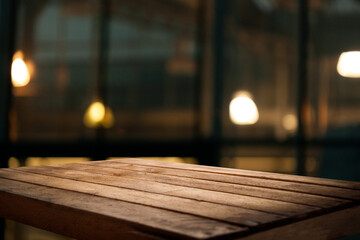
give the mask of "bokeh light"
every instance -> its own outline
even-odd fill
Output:
[[[353,78],[360,78],[360,51],[351,51],[347,52],[344,52],[340,55],[337,67],[337,70],[340,75],[344,77]]]
[[[29,70],[26,64],[23,59],[23,55],[21,51],[14,53],[11,69],[11,71],[12,83],[14,87],[23,87],[27,85],[30,81],[30,75]]]
[[[235,96],[230,103],[229,109],[230,111],[230,118],[233,123],[239,125],[249,125],[254,124],[258,121],[259,117],[259,115],[258,110],[256,105],[252,99],[250,94],[248,92],[244,91],[239,91]]]

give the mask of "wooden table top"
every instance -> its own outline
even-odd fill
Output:
[[[244,170],[136,159],[111,160],[48,166],[24,167],[8,169],[0,169],[0,216],[78,239],[249,239],[332,239],[360,232],[360,183]]]

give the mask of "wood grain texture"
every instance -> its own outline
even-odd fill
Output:
[[[358,183],[249,171],[136,159],[123,159],[117,160],[19,168],[13,169],[0,169],[0,217],[4,217],[47,230],[79,239],[241,239],[253,240],[260,239],[322,239],[335,238],[360,232],[360,214],[359,205],[360,193]]]
[[[109,186],[113,186],[166,195],[220,204],[262,211],[287,216],[293,216],[302,215],[319,210],[320,208],[274,200],[257,197],[253,197],[228,193],[200,189],[192,187],[177,186],[148,180],[149,179],[134,178],[123,176],[104,175],[102,170],[92,166],[92,172],[89,172],[89,166],[87,166],[87,170],[83,169],[81,165],[77,165],[77,167],[57,168],[49,166],[33,169],[24,168],[24,169],[19,168],[18,170],[51,176],[93,183],[97,183]],[[26,181],[32,180],[32,176],[25,177],[18,174],[12,174],[12,176],[18,179],[22,178]]]
[[[109,176],[121,176],[138,179],[141,179],[152,182],[157,182],[170,184],[174,186],[185,186],[194,188],[210,190],[247,196],[251,196],[282,201],[323,208],[328,208],[349,203],[352,201],[341,199],[301,193],[290,191],[266,188],[254,186],[249,186],[240,184],[226,183],[209,180],[198,179],[180,176],[166,175],[158,173],[152,169],[145,168],[141,166],[130,166],[127,164],[119,164],[122,166],[110,167],[105,164],[96,164],[91,163],[87,164],[70,164],[55,166],[51,167],[55,167],[83,171],[90,173],[97,173]]]
[[[240,176],[244,176],[255,177],[265,179],[282,180],[288,182],[308,183],[317,185],[332,186],[343,188],[354,189],[360,189],[360,183],[348,181],[327,179],[323,178],[309,177],[285,174],[272,173],[256,171],[237,169],[217,167],[199,165],[178,163],[171,162],[155,161],[154,160],[150,161],[142,159],[130,158],[132,159],[121,159],[107,160],[106,163],[108,163],[111,161],[125,163],[152,166],[191,170],[194,171],[201,171],[205,172],[226,174]]]
[[[186,177],[193,179],[200,179],[226,183],[230,183],[242,185],[260,187],[264,188],[290,191],[302,193],[307,193],[313,195],[339,198],[341,199],[360,200],[360,190],[346,189],[338,187],[315,185],[307,183],[290,182],[279,180],[268,179],[256,178],[223,174],[219,173],[200,172],[178,169],[147,166],[141,166],[125,163],[125,165],[122,160],[120,161],[113,161],[95,162],[92,164],[106,166],[110,168],[117,168],[136,169],[137,171],[141,171],[166,175]]]
[[[127,226],[116,220],[92,213],[80,211],[74,211],[65,207],[59,207],[29,198],[25,198],[15,194],[0,193],[0,203],[8,206],[5,208],[0,208],[0,212],[1,216],[10,219],[39,228],[59,234],[78,239],[88,240],[111,239],[135,239],[157,240],[166,239],[166,236],[162,237],[148,234]]]
[[[285,225],[280,227],[261,232],[242,238],[244,240],[253,240],[276,239],[289,239],[296,240],[313,239],[320,240],[337,239],[356,234],[360,232],[360,206],[355,207],[327,214],[292,224]]]
[[[159,236],[179,238],[183,237],[187,238],[204,239],[212,237],[232,234],[244,231],[246,228],[231,225],[190,215],[114,200],[76,192],[47,187],[16,181],[0,178],[0,184],[1,188],[0,195],[0,216],[7,218],[37,227],[80,239],[127,239],[128,236],[135,240],[137,235],[132,233],[143,232],[148,237],[155,233]]]
[[[87,182],[77,181],[75,184],[73,180],[36,174],[26,174],[8,169],[8,171],[4,171],[0,173],[0,177],[27,182],[30,182],[44,186],[74,191],[103,197],[113,199],[169,210],[181,212],[218,220],[230,223],[244,225],[242,226],[254,227],[260,224],[273,223],[284,218],[282,216],[253,210],[200,201],[184,198],[175,197],[171,196],[123,188],[100,184],[95,184]]]

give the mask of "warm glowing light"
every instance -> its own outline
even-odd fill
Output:
[[[105,105],[101,102],[97,101],[91,104],[88,108],[85,114],[84,119],[84,123],[86,126],[91,128],[101,126],[108,128],[112,127],[114,123],[114,119],[113,114],[110,108],[103,106]]]
[[[253,100],[252,101],[251,96],[248,92],[243,91],[239,92],[238,92],[230,103],[229,109],[230,111],[230,117],[231,121],[235,124],[242,125],[249,125],[254,124],[258,121],[259,117],[259,115],[257,107]]]
[[[108,128],[112,127],[114,123],[114,117],[112,112],[110,108],[109,107],[105,107],[105,114],[103,119],[101,123],[103,127]]]
[[[293,114],[288,114],[283,117],[282,122],[284,129],[288,131],[295,131],[297,127],[298,123],[297,122],[297,117]]]
[[[338,63],[337,68],[338,73],[342,76],[352,78],[360,78],[360,51],[352,51],[348,52],[344,52],[340,55]]]
[[[10,157],[8,161],[8,164],[9,168],[13,168],[21,166],[20,165],[20,163],[18,159],[14,157]]]
[[[29,83],[30,79],[30,74],[27,66],[23,60],[23,56],[21,52],[18,52],[14,54],[12,65],[11,68],[12,83],[14,87],[21,87],[25,86]]]
[[[100,121],[104,118],[105,114],[105,109],[104,105],[100,102],[94,102],[89,108],[89,113],[91,118],[96,122]]]
[[[13,60],[20,58],[20,59],[24,59],[24,55],[22,51],[18,51],[16,52],[15,52],[13,56]]]
[[[83,157],[82,157],[28,157],[25,161],[25,166],[32,166],[49,165],[53,165],[70,163],[87,162],[91,159]]]
[[[88,108],[85,114],[84,121],[85,125],[89,127],[94,127],[100,124],[103,119],[105,115],[105,107],[103,104],[103,103],[97,101],[97,102],[92,103]]]

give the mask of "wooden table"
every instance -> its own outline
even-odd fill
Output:
[[[51,231],[79,239],[259,239],[332,239],[360,232],[360,183],[253,171],[136,159],[122,159],[50,166],[25,167],[9,169],[0,169],[0,216]]]

